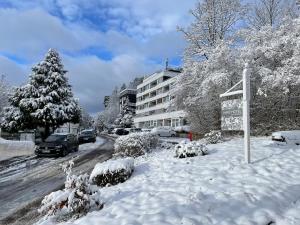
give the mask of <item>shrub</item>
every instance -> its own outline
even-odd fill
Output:
[[[109,184],[112,185],[116,185],[116,184],[125,182],[131,175],[133,173],[134,167],[134,162],[133,158],[127,158],[123,159],[109,160],[103,163],[98,163],[94,168],[90,176],[90,181],[94,184],[101,187],[106,186]]]
[[[47,217],[51,216],[55,216],[57,220],[67,220],[71,218],[76,219],[84,215],[91,209],[102,209],[103,205],[100,200],[100,194],[98,189],[93,189],[89,182],[89,175],[85,174],[77,176],[72,174],[72,170],[73,162],[68,162],[68,164],[63,165],[64,172],[66,173],[66,177],[65,188],[61,190],[51,193],[43,198],[42,204],[38,212],[46,216]]]
[[[211,131],[208,133],[204,135],[204,142],[207,144],[216,144],[222,141],[222,135],[221,131],[216,130],[212,130],[214,131]]]
[[[146,133],[142,132],[143,133],[134,133],[124,136],[122,136],[116,139],[114,147],[115,151],[115,156],[128,157],[136,157],[144,154],[157,146],[158,142],[158,136],[155,135],[150,133]]]
[[[175,157],[182,158],[190,157],[194,157],[200,155],[206,155],[208,152],[207,146],[199,142],[194,141],[192,142],[187,142],[189,143],[184,142],[180,142],[182,143],[176,145],[175,148]]]

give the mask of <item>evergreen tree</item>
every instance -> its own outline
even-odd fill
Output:
[[[117,125],[120,125],[121,127],[128,128],[132,127],[133,123],[133,114],[132,110],[129,105],[129,99],[127,98],[124,104],[121,109],[119,114],[116,119],[114,123]]]
[[[5,130],[31,129],[39,127],[44,128],[45,138],[49,135],[51,130],[53,130],[67,122],[79,123],[80,115],[80,108],[77,101],[75,100],[66,76],[67,71],[65,70],[58,53],[51,48],[46,55],[45,59],[32,68],[32,72],[29,78],[29,83],[16,89],[13,95],[10,99],[11,107],[5,110],[5,117],[2,126]]]

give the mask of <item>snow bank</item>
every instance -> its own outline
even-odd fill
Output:
[[[115,155],[124,157],[125,156],[136,157],[144,154],[157,146],[158,142],[158,136],[154,134],[150,133],[142,132],[140,133],[134,133],[124,136],[122,136],[116,139],[114,147],[115,149]]]
[[[184,141],[175,146],[175,157],[181,158],[192,157],[200,155],[206,155],[208,152],[206,145],[196,141],[188,142],[184,142]]]
[[[243,139],[238,138],[233,140],[208,146],[210,154],[203,157],[199,157],[182,159],[174,158],[172,151],[156,151],[135,159],[135,171],[130,179],[124,183],[114,186],[101,188],[101,195],[105,203],[104,207],[101,211],[93,212],[71,223],[75,225],[96,225],[101,224],[118,225],[122,224],[149,225],[172,225],[176,224],[189,225],[265,225],[273,221],[280,225],[300,225],[300,181],[300,147],[295,145],[291,146],[286,145],[282,146],[275,144],[268,138],[251,138],[252,164],[244,164]]]
[[[4,160],[9,158],[18,156],[29,155],[34,154],[34,143],[31,141],[20,141],[6,140],[2,138],[0,138],[0,160]]]
[[[133,158],[127,158],[121,159],[109,160],[103,163],[98,163],[94,168],[90,176],[90,181],[95,184],[99,186],[104,186],[108,184],[112,184],[113,185],[124,182],[125,181],[130,177],[134,169],[134,162]]]

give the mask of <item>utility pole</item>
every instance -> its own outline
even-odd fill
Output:
[[[245,159],[246,163],[250,163],[250,83],[249,64],[247,63],[246,62],[245,67],[243,73],[243,121],[244,139],[244,143]]]

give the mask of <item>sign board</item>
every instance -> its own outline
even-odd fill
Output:
[[[233,131],[239,131],[243,130],[243,104],[242,99],[238,98],[240,99],[227,100],[222,102],[221,109],[222,109],[221,122],[221,128],[222,130]]]

